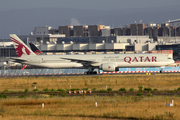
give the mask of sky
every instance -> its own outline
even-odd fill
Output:
[[[57,7],[74,8],[85,9],[104,10],[108,10],[133,8],[149,8],[154,7],[165,6],[180,5],[180,0],[0,0],[0,11],[4,11],[8,10],[19,9],[38,8]]]
[[[161,23],[165,22],[169,20],[179,19],[180,7],[180,0],[0,0],[0,39],[5,38],[9,38],[10,33],[16,34],[25,35],[29,34],[35,28],[33,27],[38,27],[51,26],[56,29],[60,26],[65,25],[87,25],[102,24],[113,27],[122,27],[128,24],[132,24],[136,21],[143,21],[143,23],[147,24],[150,22]]]

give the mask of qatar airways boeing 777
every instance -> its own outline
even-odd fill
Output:
[[[96,68],[99,70],[108,71],[119,71],[119,68],[129,67],[164,67],[167,65],[174,63],[174,60],[167,56],[159,54],[93,54],[73,55],[36,55],[18,36],[14,34],[10,34],[11,39],[13,43],[18,56],[19,57],[13,57],[9,58],[11,59],[15,62],[38,67],[53,68],[84,68],[89,70],[84,74],[97,74],[97,72],[93,70]]]

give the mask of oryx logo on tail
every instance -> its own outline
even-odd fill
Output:
[[[11,40],[15,43],[17,44],[14,44],[15,49],[19,58],[20,57],[24,54],[29,55],[30,55],[31,52],[27,49],[27,47],[22,44],[22,43],[15,39],[16,38],[11,37]]]

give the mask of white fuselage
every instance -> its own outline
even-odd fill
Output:
[[[100,65],[104,63],[113,63],[115,64],[117,68],[128,67],[160,67],[168,65],[174,63],[174,60],[173,60],[167,56],[159,54],[86,54],[82,55],[47,55],[25,56],[21,58],[28,60],[28,62],[22,62],[25,64],[39,67],[54,68],[80,68],[85,67],[82,63],[78,62],[80,63],[76,62],[79,60],[89,61],[93,61],[96,63],[91,63],[91,66],[94,66],[95,68],[99,68]],[[74,59],[73,62],[70,60],[69,59]],[[64,59],[65,58],[66,58],[68,59]]]

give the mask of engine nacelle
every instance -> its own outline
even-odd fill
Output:
[[[116,67],[115,63],[103,63],[105,64],[101,64],[100,69],[103,69],[101,70],[106,71],[111,72],[116,71]]]

